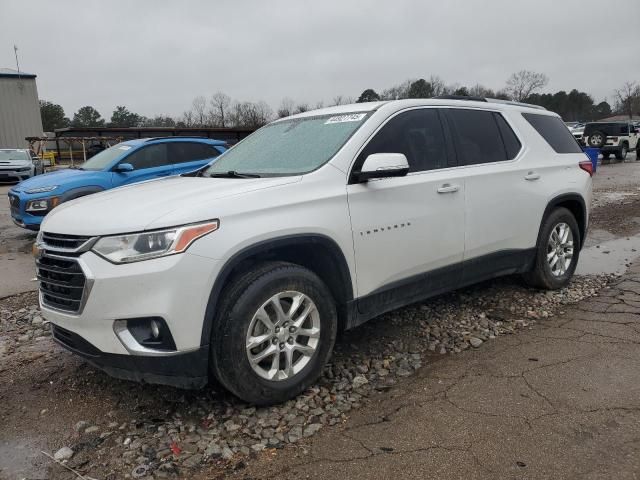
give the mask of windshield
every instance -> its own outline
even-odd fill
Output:
[[[129,145],[118,144],[100,152],[82,164],[80,168],[84,170],[102,170],[133,148]]]
[[[256,176],[279,176],[303,174],[315,170],[331,159],[367,118],[368,113],[353,113],[349,114],[314,116],[281,121],[267,125],[245,139],[219,157],[220,158],[203,172],[203,177],[232,172],[238,174],[252,174]]]
[[[27,152],[18,150],[0,150],[0,161],[28,160],[31,159],[30,158]]]

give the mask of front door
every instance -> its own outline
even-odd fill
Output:
[[[119,186],[169,176],[174,174],[174,166],[169,161],[167,143],[155,143],[143,147],[133,152],[124,158],[120,163],[127,163],[133,166],[135,170],[128,172],[114,172],[114,186]]]
[[[459,280],[460,268],[464,250],[464,180],[457,169],[451,167],[450,149],[438,109],[420,108],[402,112],[394,116],[379,130],[357,158],[353,170],[358,171],[367,156],[376,153],[403,153],[407,158],[411,171],[404,177],[371,180],[366,183],[349,183],[347,190],[355,253],[360,314],[375,314],[438,292],[455,288]]]

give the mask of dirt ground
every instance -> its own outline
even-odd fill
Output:
[[[407,402],[406,392],[411,391],[410,402],[427,404],[434,394],[451,385],[446,379],[452,369],[464,369],[468,363],[489,362],[489,372],[514,359],[495,357],[496,353],[519,344],[520,332],[527,332],[537,322],[548,329],[547,319],[564,315],[569,306],[595,294],[608,280],[577,280],[573,290],[554,297],[526,289],[516,280],[508,277],[448,295],[385,316],[343,336],[338,342],[332,374],[317,387],[328,391],[326,404],[307,397],[280,409],[254,410],[215,388],[194,392],[114,380],[55,345],[38,322],[36,293],[28,292],[0,299],[0,404],[10,408],[0,408],[0,479],[69,479],[78,477],[40,452],[54,453],[64,446],[72,446],[75,455],[66,465],[87,477],[99,479],[139,478],[217,478],[233,474],[247,479],[309,474],[306,468],[318,464],[317,478],[349,478],[356,473],[336,467],[341,464],[366,468],[354,460],[357,456],[371,457],[371,478],[389,478],[401,474],[402,462],[379,465],[383,458],[378,453],[405,449],[397,458],[439,458],[435,476],[457,478],[460,458],[471,478],[493,478],[465,453],[464,441],[440,448],[400,448],[389,440],[373,443],[361,438],[347,444],[343,432],[365,423],[368,417],[402,408]],[[640,162],[603,166],[595,177],[596,205],[591,218],[589,245],[595,250],[602,241],[640,235]],[[227,439],[236,422],[254,436],[254,416],[266,421],[277,414],[276,433],[289,416],[304,417],[304,438],[310,422],[323,428],[321,434],[294,442],[273,441],[274,448],[254,449],[228,439],[233,456],[190,452],[189,436],[198,444],[210,438],[205,430],[217,421]],[[466,398],[500,405],[488,414],[496,419],[479,441],[498,449],[497,438],[516,438],[520,424],[504,426],[499,418],[511,418],[508,408],[546,409],[544,396],[555,397],[566,387],[561,382],[547,385],[551,390],[538,396],[523,390],[491,386],[492,375],[485,375],[488,388],[481,399],[475,385],[466,385]],[[435,318],[446,313],[446,322],[455,322],[464,331],[467,319],[486,323],[484,314],[500,334],[489,346],[451,356],[431,350]],[[0,283],[0,297],[9,295],[6,255],[26,255],[34,236],[4,223],[0,229],[0,263],[3,273]],[[392,371],[386,380],[356,393],[350,386],[360,371]],[[589,389],[622,389],[625,382],[639,380],[627,371],[622,384],[611,385],[604,374],[593,377]],[[529,464],[534,460],[518,459],[506,476],[520,476],[528,472],[516,462]],[[321,459],[323,441],[334,446],[335,462]],[[566,345],[545,346],[545,357],[561,357]],[[421,429],[447,428],[411,413],[408,418],[420,418]],[[587,437],[577,436],[566,455],[577,454]],[[620,462],[620,457],[603,449],[604,462]],[[636,362],[636,343],[623,345]],[[501,401],[503,395],[516,395],[515,405]],[[543,478],[545,470],[533,470],[529,478]],[[163,438],[171,436],[185,441],[178,445]],[[623,408],[640,408],[631,398]],[[145,440],[135,448],[122,448],[138,440]],[[624,422],[637,420],[632,411]],[[344,395],[339,384],[350,383]],[[469,423],[483,424],[474,418],[464,418]],[[632,457],[621,465],[636,465]],[[634,260],[627,255],[623,268]],[[424,395],[423,402],[413,399],[415,395]],[[461,344],[452,342],[451,353]],[[314,417],[313,409],[325,410]],[[415,470],[415,475],[423,475],[426,470]],[[602,417],[604,422],[622,421]],[[402,431],[409,431],[410,425],[402,425]],[[587,418],[584,430],[590,432]],[[638,372],[634,362],[628,366]],[[99,429],[86,433],[93,425]],[[345,455],[339,457],[341,444]],[[0,221],[6,221],[0,210]]]

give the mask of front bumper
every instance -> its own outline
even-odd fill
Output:
[[[28,200],[32,200],[40,198],[32,195],[28,197],[23,193],[11,189],[8,194],[10,206],[10,213],[13,221],[17,226],[38,232],[41,223],[47,213],[42,213],[37,216],[26,211],[26,205]]]
[[[154,357],[123,355],[102,352],[82,337],[72,332],[52,324],[52,334],[55,341],[68,350],[82,357],[91,364],[115,378],[145,383],[169,385],[180,388],[193,389],[204,387],[208,382],[208,363],[209,351],[208,346],[201,347],[194,351],[165,357]]]
[[[0,168],[0,182],[9,181],[20,181],[25,180],[32,177],[33,173],[33,169],[25,170],[27,171],[22,171],[18,169],[4,169]]]
[[[78,313],[67,312],[51,307],[40,294],[40,304],[43,316],[62,332],[67,332],[76,340],[66,343],[60,338],[55,338],[67,348],[77,353],[115,377],[156,383],[185,384],[173,377],[184,377],[186,384],[200,385],[206,379],[208,351],[208,342],[201,341],[208,299],[219,268],[219,261],[186,253],[128,264],[114,265],[90,251],[76,258],[90,288]],[[149,355],[132,350],[115,332],[115,320],[135,319],[144,317],[161,317],[166,323],[175,342],[176,350]],[[77,341],[85,348],[73,347]]]

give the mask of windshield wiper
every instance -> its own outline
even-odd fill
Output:
[[[248,173],[242,173],[235,171],[231,170],[223,173],[213,173],[208,176],[211,178],[260,178],[260,175],[256,174]]]
[[[67,168],[71,169],[84,170],[84,168],[79,166],[77,166],[73,165],[75,166],[70,166]]]

